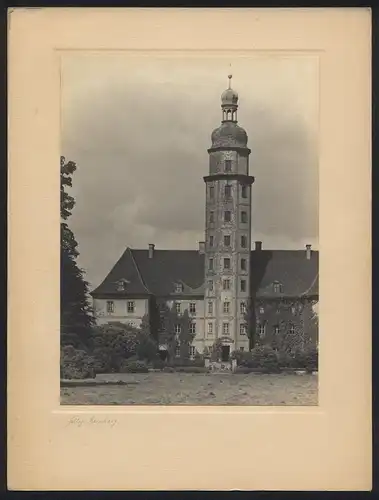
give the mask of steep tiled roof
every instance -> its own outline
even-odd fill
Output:
[[[312,251],[310,259],[307,259],[305,250],[263,250],[251,252],[251,283],[252,295],[263,298],[283,296],[288,297],[294,297],[318,295],[318,252]],[[280,292],[274,292],[274,282],[280,284]]]
[[[151,293],[155,295],[168,296],[174,293],[176,285],[183,285],[182,295],[197,295],[201,296],[205,293],[203,288],[204,276],[204,255],[195,250],[154,250],[154,256],[149,258],[149,250],[133,250],[128,247],[104,281],[92,292],[93,296],[99,297],[103,295],[116,294],[120,296],[124,295],[131,296]],[[123,278],[131,282],[126,284],[125,292],[117,292],[117,282]]]
[[[142,295],[147,295],[149,292],[145,285],[140,272],[135,262],[131,248],[127,248],[105,279],[91,294],[94,296],[110,295],[114,294],[119,295],[122,293],[118,291],[118,283],[122,280],[124,280],[128,294],[129,295],[137,296]]]
[[[105,279],[92,293],[93,297],[110,296],[136,296],[152,294],[159,296],[165,296],[176,295],[175,290],[176,285],[183,284],[182,296],[200,296],[204,295],[204,255],[195,250],[154,250],[154,255],[150,259],[148,250],[134,250],[127,248],[124,253]],[[278,297],[283,296],[287,297],[318,296],[318,252],[312,251],[311,258],[307,260],[305,250],[294,251],[290,250],[261,250],[251,252],[251,295],[263,298]],[[123,279],[127,280],[125,291],[117,291],[117,283]],[[278,282],[282,286],[279,293],[274,291],[274,282]]]
[[[157,295],[166,296],[172,294],[175,290],[175,284],[183,284],[183,294],[192,294],[196,292],[202,296],[204,292],[202,287],[204,280],[204,255],[192,250],[154,250],[154,255],[149,259],[148,250],[132,250],[136,262],[145,282],[151,293]]]

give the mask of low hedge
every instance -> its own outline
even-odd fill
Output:
[[[120,373],[148,373],[148,368],[147,364],[143,361],[135,360],[132,361],[126,361],[121,364],[120,369]]]
[[[232,353],[232,358],[236,359],[238,368],[253,369],[265,373],[278,373],[282,370],[291,369],[305,370],[310,373],[318,370],[318,351],[316,347],[311,347],[293,352],[277,351],[268,346],[258,346],[249,352],[240,352],[236,351]]]
[[[205,362],[204,358],[200,357],[196,357],[193,359],[175,357],[167,363],[167,366],[178,367],[205,367]]]
[[[206,373],[209,371],[208,368],[196,366],[183,366],[181,367],[176,367],[175,370],[176,372],[183,373]]]

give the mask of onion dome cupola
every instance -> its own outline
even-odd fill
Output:
[[[237,148],[247,148],[248,137],[246,131],[241,127],[237,123],[238,94],[235,90],[231,88],[231,83],[232,75],[228,75],[229,83],[228,89],[223,92],[221,96],[222,121],[220,126],[212,132],[211,138],[212,142],[211,149],[232,147]]]

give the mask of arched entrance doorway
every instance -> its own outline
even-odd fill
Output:
[[[224,336],[220,338],[221,342],[221,362],[226,362],[230,361],[230,355],[232,350],[232,346],[234,342],[234,340],[230,337]]]

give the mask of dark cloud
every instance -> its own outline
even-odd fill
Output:
[[[220,123],[219,96],[217,92],[202,91],[201,85],[192,89],[182,85],[143,82],[136,88],[135,84],[111,80],[86,92],[78,93],[63,110],[63,154],[79,164],[74,180],[73,193],[77,201],[71,223],[80,245],[82,265],[87,269],[90,281],[95,285],[104,277],[126,246],[145,247],[152,241],[162,248],[195,248],[204,231],[204,201],[205,193],[203,177],[208,172],[208,152],[211,131]],[[258,236],[265,241],[274,241],[283,248],[305,240],[316,241],[318,233],[318,197],[317,138],[300,114],[290,113],[291,106],[280,107],[266,98],[263,102],[257,98],[249,100],[246,95],[240,104],[239,123],[247,130],[251,149],[250,172],[257,178],[253,188],[253,239]]]

